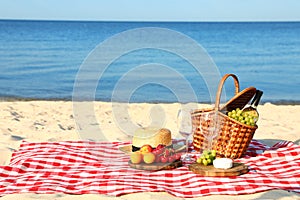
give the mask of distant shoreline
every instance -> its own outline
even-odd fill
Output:
[[[68,102],[69,101],[73,101],[72,98],[36,98],[16,97],[0,97],[0,102],[16,102],[21,101],[19,102],[38,101],[52,101],[50,102],[57,101],[64,101]],[[260,104],[262,105],[266,103],[270,103],[276,105],[300,105],[300,100],[261,100]],[[166,104],[179,103],[181,102],[167,101],[134,101],[129,103],[135,103],[139,104],[140,103],[159,104]],[[113,101],[102,99],[96,99],[92,101],[101,102],[113,102]],[[200,104],[209,104],[212,102],[204,101],[202,102],[197,102]],[[79,101],[85,102],[83,101],[89,101],[91,100],[87,100],[84,99]],[[128,103],[125,101],[121,101],[118,103]],[[184,102],[182,103],[186,103],[188,102]]]

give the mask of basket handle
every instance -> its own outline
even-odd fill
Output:
[[[240,89],[239,86],[239,82],[237,76],[233,74],[225,74],[220,81],[219,84],[216,97],[215,106],[215,111],[216,111],[220,110],[219,105],[220,107],[220,100],[223,86],[225,82],[228,77],[232,77],[234,81],[235,87],[235,95],[237,95],[238,94]]]

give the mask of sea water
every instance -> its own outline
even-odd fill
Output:
[[[213,61],[220,76],[229,73],[237,74],[241,89],[252,86],[264,91],[262,102],[287,103],[300,103],[300,22],[97,22],[75,21],[44,21],[0,20],[0,98],[49,99],[60,99],[71,100],[74,93],[74,85],[79,75],[81,68],[95,49],[111,39],[129,30],[148,28],[161,28],[176,32],[198,43],[207,53]],[[155,48],[145,48],[126,52],[112,60],[103,73],[91,82],[87,81],[81,85],[82,91],[82,99],[85,99],[84,92],[96,86],[93,93],[87,99],[92,96],[95,100],[108,101],[153,102],[163,102],[194,101],[194,99],[189,99],[189,95],[181,99],[177,97],[184,94],[186,88],[178,81],[178,77],[163,71],[164,67],[174,70],[188,82],[199,102],[210,102],[214,100],[211,96],[205,77],[201,77],[201,73],[197,73],[190,62],[171,52]],[[125,40],[106,49],[105,58],[112,56],[113,50],[118,50],[129,44]],[[233,81],[227,81],[225,93],[230,96],[234,92]],[[174,40],[172,44],[183,51],[189,51],[189,46]],[[172,87],[167,87],[161,84],[159,80],[167,80]],[[152,35],[156,41],[165,42],[159,35]],[[141,66],[148,67],[146,71],[138,71]],[[214,88],[218,86],[218,81],[214,81]],[[145,85],[141,80],[150,80]],[[122,82],[123,78],[131,79]]]

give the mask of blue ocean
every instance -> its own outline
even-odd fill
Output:
[[[213,96],[218,85],[219,77],[228,73],[232,73],[238,76],[241,89],[253,86],[263,91],[262,101],[283,104],[300,104],[300,22],[99,22],[77,21],[38,21],[16,20],[0,20],[0,99],[21,99],[72,100],[74,92],[84,100],[135,102],[183,102],[196,101],[206,103],[214,100]],[[210,65],[204,62],[200,71],[195,70],[193,63],[200,63],[204,60],[195,49],[191,49],[188,43],[175,37],[157,34],[147,35],[147,30],[167,30],[198,44],[211,60]],[[233,81],[227,80],[224,93],[229,96],[234,93]],[[120,37],[124,32],[129,34],[131,30],[137,30],[133,38]],[[100,62],[93,60],[97,58],[101,59],[102,63],[106,63],[105,68],[98,66]],[[177,51],[159,48],[161,44],[167,44],[169,48]],[[149,42],[148,46],[142,45],[144,41]],[[83,69],[87,65],[91,67]]]

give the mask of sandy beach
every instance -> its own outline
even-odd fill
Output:
[[[74,104],[70,101],[2,101],[0,104],[0,113],[1,117],[0,126],[0,148],[1,154],[0,161],[0,165],[8,165],[13,151],[17,150],[23,140],[30,141],[62,141],[79,140],[83,138],[79,130],[84,128],[85,124],[74,115]],[[121,104],[128,112],[128,116],[116,116],[114,105],[109,102],[93,102],[93,117],[89,113],[81,112],[83,118],[95,117],[96,122],[89,126],[96,129],[100,128],[106,139],[110,141],[129,141],[130,137],[121,130],[123,126],[119,123],[124,123],[130,121],[141,126],[147,126],[152,123],[155,123],[155,117],[151,116],[152,110],[159,110],[153,114],[163,114],[165,120],[163,125],[170,129],[174,138],[179,138],[176,122],[176,114],[181,105],[177,103],[163,104],[151,104],[143,103]],[[300,105],[276,105],[268,103],[259,106],[260,119],[258,123],[258,129],[253,137],[271,146],[281,140],[288,140],[300,145],[300,119],[299,115],[300,111]],[[128,194],[117,198],[108,196],[98,195],[77,195],[55,194],[48,195],[34,194],[18,194],[6,195],[0,199],[57,199],[61,200],[70,199],[170,199],[180,199],[163,192],[157,193],[147,193]],[[300,195],[296,193],[279,190],[274,190],[265,192],[248,195],[232,196],[226,196],[214,195],[195,199],[218,199],[222,198],[233,199],[300,199]],[[209,105],[199,105],[199,107],[204,107]]]

